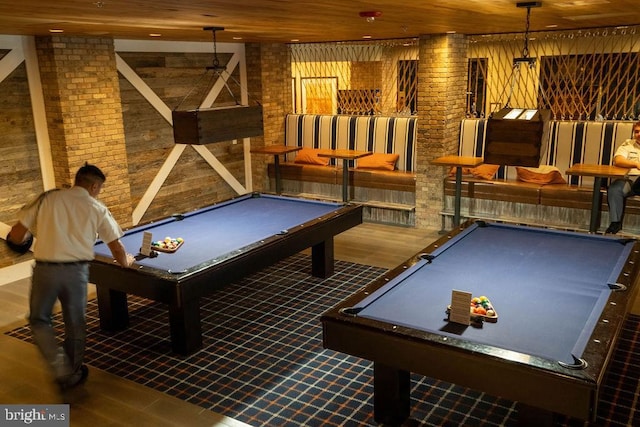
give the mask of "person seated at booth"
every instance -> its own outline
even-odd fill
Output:
[[[614,166],[630,169],[628,174],[623,178],[614,180],[610,185],[607,190],[610,224],[605,233],[610,234],[617,234],[622,228],[622,224],[626,197],[640,194],[640,121],[633,124],[633,137],[623,142],[618,148],[615,153],[613,161]]]

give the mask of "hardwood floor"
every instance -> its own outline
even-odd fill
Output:
[[[131,425],[144,426],[208,426],[231,427],[247,426],[245,424],[179,400],[143,386],[93,368],[86,385],[72,396],[70,425],[95,427]],[[30,270],[27,265],[16,268],[0,269],[0,297],[3,307],[0,311],[0,385],[0,404],[47,404],[58,403],[58,396],[42,361],[34,346],[6,336],[2,332],[24,324],[28,307],[29,277]],[[335,239],[335,255],[337,259],[388,268],[395,267],[439,237],[437,230],[423,230],[366,223],[338,235]],[[89,292],[95,294],[92,285]]]

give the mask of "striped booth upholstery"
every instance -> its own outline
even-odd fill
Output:
[[[415,202],[417,117],[402,117],[290,114],[285,117],[285,144],[291,146],[320,149],[345,149],[399,155],[395,170],[357,169],[357,160],[349,162],[349,198],[364,205],[363,218],[367,221],[380,222],[411,226],[415,225]],[[331,160],[329,166],[294,163],[296,153],[289,153],[280,165],[283,192],[304,197],[338,199],[342,190],[342,161]],[[273,164],[268,164],[268,175],[272,187],[275,174]]]
[[[633,122],[596,121],[550,121],[548,139],[542,142],[541,165],[556,166],[566,180],[567,184],[536,184],[518,181],[516,167],[506,165],[500,166],[495,178],[489,181],[475,178],[465,178],[463,185],[463,215],[476,217],[584,229],[588,228],[594,177],[565,176],[566,170],[575,163],[598,164],[611,164],[616,149],[624,141],[632,137]],[[483,119],[464,119],[461,124],[458,155],[483,157],[487,121]],[[640,201],[628,199],[624,227],[629,231],[640,231]],[[453,201],[454,185],[452,178],[445,179],[445,204],[443,213],[446,217],[451,214]],[[606,197],[606,188],[602,188],[603,196],[601,224],[608,221]]]
[[[541,165],[549,165],[556,166],[562,173],[575,163],[602,164],[611,164],[616,149],[623,141],[632,137],[633,122],[551,121],[549,124],[548,141],[543,141],[543,151],[541,157]],[[461,124],[460,134],[459,155],[483,157],[486,132],[486,119],[464,119]],[[498,170],[497,179],[517,179],[515,167],[503,166]],[[593,178],[572,176],[568,178],[573,185],[593,185]]]
[[[378,153],[394,153],[399,155],[397,170],[410,172],[415,171],[415,156],[417,119],[413,117],[355,116],[335,115],[291,114],[286,116],[285,123],[285,144],[309,148],[332,149],[346,149],[377,152]],[[292,160],[296,154],[292,154],[286,160]]]

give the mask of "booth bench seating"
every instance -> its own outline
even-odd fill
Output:
[[[410,226],[415,225],[415,151],[417,118],[413,117],[402,117],[290,114],[285,117],[285,145],[314,149],[344,149],[366,151],[385,154],[396,154],[398,158],[394,170],[358,167],[359,160],[349,161],[349,194],[351,202],[362,203],[364,220]],[[341,160],[331,159],[328,165],[305,164],[295,162],[298,153],[289,153],[280,165],[283,193],[319,199],[341,200],[343,171]],[[268,165],[269,188],[275,188],[275,178],[274,163]]]
[[[565,175],[566,170],[575,163],[598,164],[611,164],[616,148],[625,140],[631,138],[633,122],[549,121],[548,141],[542,141],[541,165],[557,167],[557,173],[566,183],[543,184],[533,176],[535,182],[525,182],[518,178],[533,169],[524,170],[511,166],[500,166],[495,176],[489,179],[475,177],[471,174],[463,175],[461,207],[461,217],[471,217],[588,231],[594,178]],[[461,123],[460,134],[459,155],[483,157],[487,121],[483,119],[464,119]],[[640,233],[640,197],[629,197],[627,201],[622,232]],[[446,176],[444,184],[443,228],[448,228],[454,211],[455,180],[453,176]],[[603,179],[600,229],[606,228],[609,223],[606,190],[607,179]]]

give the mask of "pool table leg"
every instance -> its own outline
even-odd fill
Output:
[[[169,318],[172,349],[174,352],[182,355],[187,355],[199,350],[202,346],[202,334],[200,314],[200,298],[193,298],[186,301],[181,301],[180,304],[173,302],[169,304]]]
[[[316,277],[326,278],[334,274],[334,244],[333,237],[329,237],[324,241],[312,246],[312,275]]]
[[[96,290],[100,325],[101,329],[108,331],[117,331],[126,329],[129,325],[129,319],[127,299],[126,293],[113,290],[103,286],[96,286]]]
[[[376,422],[386,425],[400,425],[409,417],[410,411],[410,372],[391,367],[374,361],[374,418]]]

